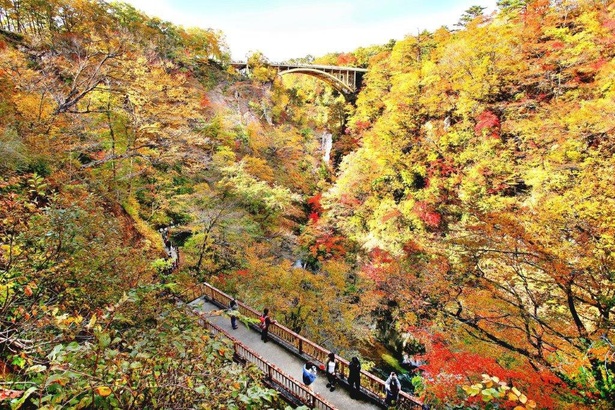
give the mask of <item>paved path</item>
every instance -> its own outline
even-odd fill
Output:
[[[274,342],[263,343],[260,339],[260,333],[246,326],[238,321],[239,328],[235,330],[232,329],[229,317],[222,315],[213,315],[207,318],[212,323],[227,331],[227,333],[258,354],[270,363],[285,371],[288,375],[298,381],[302,381],[302,368],[305,361]],[[314,391],[340,410],[380,409],[375,404],[366,401],[351,399],[345,387],[338,386],[333,393],[326,388],[327,380],[324,372],[319,372],[318,377],[312,386]],[[201,298],[189,304],[202,313],[217,311],[221,309]]]

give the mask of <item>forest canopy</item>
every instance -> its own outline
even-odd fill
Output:
[[[185,28],[146,15],[124,3],[82,0],[0,0],[0,403],[14,406],[156,408],[188,403],[203,409],[213,401],[229,408],[285,407],[278,395],[264,386],[257,370],[234,364],[228,342],[207,334],[176,302],[197,283],[207,281],[258,309],[269,306],[278,321],[327,348],[382,369],[399,369],[407,389],[435,408],[515,408],[611,408],[615,400],[615,182],[615,5],[609,1],[500,0],[497,13],[485,16],[483,7],[469,8],[456,27],[423,32],[381,45],[296,61],[369,68],[354,104],[317,78],[287,75],[281,78],[261,52],[250,56],[251,75],[233,70],[223,33],[210,29]],[[160,231],[167,228],[181,255],[177,269],[170,269]],[[332,138],[330,161],[323,160],[326,138]]]

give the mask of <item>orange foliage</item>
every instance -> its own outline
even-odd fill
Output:
[[[387,280],[391,280],[391,274],[399,269],[394,259],[388,252],[379,248],[375,248],[370,252],[369,257],[370,263],[363,268],[364,274],[371,279],[382,286],[386,284]]]
[[[554,394],[557,389],[563,386],[562,381],[552,373],[547,371],[537,371],[527,364],[517,366],[513,369],[508,369],[488,354],[491,353],[498,357],[498,352],[474,353],[454,348],[447,342],[445,334],[437,334],[429,335],[424,331],[416,329],[426,347],[426,353],[418,357],[426,363],[420,367],[429,383],[428,392],[436,397],[439,401],[447,403],[454,403],[457,399],[456,387],[463,383],[480,378],[482,374],[489,374],[521,388],[538,403],[541,408],[555,408]],[[504,407],[513,409],[515,403],[509,403],[510,407]]]
[[[360,133],[370,128],[372,124],[371,123],[370,121],[362,121],[358,120],[354,125],[354,129],[355,127],[356,132]]]
[[[337,65],[340,66],[346,66],[356,64],[357,60],[355,56],[349,53],[342,53],[344,54],[340,54],[337,58]]]
[[[340,204],[352,207],[359,205],[360,205],[360,201],[349,194],[342,194],[340,198]]]
[[[212,104],[210,100],[207,96],[206,94],[203,94],[199,102],[200,107],[203,108],[211,108]]]
[[[311,197],[307,200],[307,203],[310,207],[313,212],[317,214],[322,214],[323,210],[323,208],[321,204],[322,197],[322,193],[317,193],[317,194]]]
[[[411,255],[416,253],[423,252],[423,249],[421,245],[415,241],[409,241],[404,244],[403,249],[406,255],[407,256],[411,256]]]
[[[317,237],[315,243],[309,248],[313,256],[320,260],[328,259],[334,256],[342,256],[346,253],[346,249],[344,245],[345,238],[327,232],[320,235],[322,236]]]
[[[400,211],[397,209],[393,209],[383,216],[381,220],[384,224],[385,223],[394,218],[396,218],[402,215],[401,211]]]

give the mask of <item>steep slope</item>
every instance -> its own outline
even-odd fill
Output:
[[[323,217],[320,222],[359,244],[364,249],[363,274],[378,284],[374,296],[379,298],[383,338],[398,336],[408,344],[410,354],[426,350],[426,383],[441,401],[455,402],[455,386],[463,379],[493,370],[502,379],[518,379],[544,407],[606,404],[614,399],[613,368],[612,354],[614,299],[613,199],[615,107],[614,93],[615,9],[612,2],[560,2],[532,1],[512,3],[495,17],[480,17],[455,33],[445,29],[406,38],[396,44],[390,54],[374,57],[350,127],[361,146],[344,159],[335,185],[323,195]],[[566,387],[560,403],[553,388]],[[567,396],[578,388],[591,393]]]

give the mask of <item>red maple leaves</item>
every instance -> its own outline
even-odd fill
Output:
[[[492,138],[499,138],[500,134],[500,125],[501,127],[500,119],[492,112],[488,110],[484,110],[477,118],[477,122],[474,129],[476,135],[481,136],[488,136]]]

